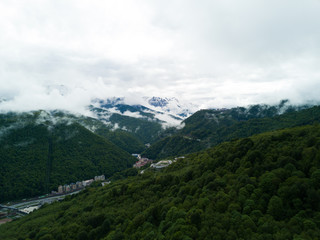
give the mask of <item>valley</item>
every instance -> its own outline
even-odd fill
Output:
[[[320,240],[320,33],[320,0],[290,1],[271,1],[153,0],[104,1],[100,0],[40,0],[20,1],[0,0],[0,240]]]
[[[1,178],[1,203],[43,195],[53,190],[58,194],[15,204],[11,206],[28,211],[39,207],[39,209],[10,223],[2,224],[0,230],[0,239],[132,239],[288,239],[294,238],[313,239],[320,237],[320,207],[319,172],[320,106],[291,106],[285,100],[276,106],[254,105],[247,108],[215,109],[200,110],[184,119],[182,127],[164,127],[156,120],[117,115],[121,129],[114,129],[112,118],[78,116],[61,111],[49,112],[43,111],[20,114],[1,114],[0,162]],[[75,194],[66,191],[80,187],[79,179],[88,179],[93,176],[98,180],[103,180],[105,175],[108,184],[94,183]],[[144,131],[137,134],[133,129]]]

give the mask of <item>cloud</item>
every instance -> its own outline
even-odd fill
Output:
[[[316,91],[320,86],[319,76],[320,62],[320,34],[318,30],[320,2],[316,0],[285,0],[280,2],[273,0],[246,0],[242,1],[230,0],[221,1],[163,0],[94,1],[31,0],[23,2],[14,0],[5,0],[0,2],[0,97],[8,100],[0,103],[0,110],[6,111],[10,110],[19,111],[62,108],[87,114],[86,107],[92,99],[116,96],[125,96],[133,103],[139,103],[137,96],[151,96],[174,97],[206,107],[217,107],[252,104],[258,102],[271,103],[287,97],[296,102],[320,100]]]

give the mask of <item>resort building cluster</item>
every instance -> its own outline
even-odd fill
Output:
[[[172,165],[172,160],[163,160],[161,161],[160,161],[156,163],[150,165],[150,167],[158,169],[164,168],[170,165],[171,163]]]
[[[134,164],[133,167],[138,168],[139,168],[146,165],[146,164],[151,163],[154,161],[147,158],[142,158]]]
[[[132,154],[132,156],[137,157],[138,161],[132,166],[135,168],[142,168],[140,167],[147,165],[145,164],[151,163],[154,161],[147,158],[141,158],[141,155],[139,154]]]
[[[58,189],[57,193],[60,194],[66,193],[82,189],[83,188],[90,185],[91,184],[95,181],[103,181],[105,180],[105,176],[103,175],[99,176],[95,176],[94,179],[92,179],[81,181],[75,182],[77,183],[66,184],[62,186],[61,184],[58,188]]]
[[[185,157],[183,156],[177,157],[173,160],[162,160],[158,162],[154,163],[153,163],[154,161],[150,159],[146,158],[142,158],[140,154],[132,154],[132,156],[137,157],[138,161],[132,166],[135,168],[142,168],[140,167],[147,165],[145,164],[151,163],[150,168],[160,169],[163,168],[167,167],[174,162],[175,162],[180,159],[184,159]],[[141,173],[145,172],[143,171],[139,172]]]

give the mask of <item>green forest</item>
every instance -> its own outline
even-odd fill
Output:
[[[96,135],[97,134],[104,137],[117,146],[126,151],[132,154],[135,153],[140,153],[144,151],[146,147],[145,146],[141,140],[140,140],[131,133],[123,130],[118,129],[113,131],[109,131],[111,130],[104,128],[100,128],[95,131]]]
[[[113,182],[104,188],[97,184],[76,195],[68,197],[63,201],[47,205],[23,218],[0,226],[0,239],[35,239],[39,240],[52,239],[79,239],[83,240],[106,239],[170,239],[174,240],[203,239],[264,239],[286,240],[291,239],[320,239],[320,125],[316,124],[269,132],[224,143],[200,152],[191,154],[160,171],[151,170]]]
[[[214,110],[200,110],[184,121],[185,127],[165,138],[161,139],[155,143],[142,154],[150,159],[159,159],[186,154],[199,151],[216,145],[225,141],[252,136],[254,134],[297,126],[310,124],[320,120],[320,107],[316,106],[308,109],[296,110],[292,108],[288,108],[286,112],[280,115],[276,113],[276,107],[263,108],[259,104],[248,109],[244,108],[236,108],[222,111]]]
[[[144,144],[148,143],[152,143],[157,140],[160,134],[162,133],[163,129],[160,121],[152,118],[154,114],[150,113],[145,113],[139,110],[139,115],[143,116],[142,118],[130,117],[131,116],[122,115],[117,113],[113,113],[106,121],[105,119],[105,115],[110,115],[110,112],[108,110],[96,108],[92,108],[92,110],[98,117],[102,122],[107,122],[108,125],[115,126],[119,129],[125,129],[125,131],[137,139]],[[122,113],[127,110],[135,111],[129,108],[131,107],[127,105],[120,109]]]
[[[107,177],[111,176],[116,172],[120,171],[132,166],[135,160],[130,154],[115,145],[106,139],[93,133],[77,123],[54,123],[47,121],[40,123],[35,122],[39,117],[40,112],[21,116],[12,115],[8,114],[0,116],[1,133],[0,138],[0,204],[6,201],[38,196],[56,190],[59,185],[68,184],[74,182],[93,178],[94,176],[103,174]]]

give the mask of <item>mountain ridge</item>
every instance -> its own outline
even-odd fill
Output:
[[[292,127],[298,125],[309,124],[313,121],[317,121],[320,116],[320,108],[316,106],[313,110],[311,105],[292,106],[286,101],[281,101],[279,105],[274,106],[266,105],[254,105],[247,108],[241,107],[226,109],[218,109],[200,110],[182,122],[186,125],[179,130],[169,134],[164,139],[160,139],[144,152],[143,155],[150,158],[155,159],[165,158],[171,156],[177,156],[201,150],[233,138],[245,137],[266,131],[274,130],[286,127]],[[305,119],[309,117],[309,122]]]
[[[97,135],[69,117],[60,112],[50,113],[43,111],[20,114],[0,114],[0,170],[1,174],[0,179],[0,198],[1,202],[9,200],[26,198],[44,194],[56,189],[58,185],[75,181],[87,179],[93,176],[103,174],[109,177],[116,172],[131,167],[135,160],[130,154],[103,137]]]
[[[318,124],[269,132],[221,144],[212,148],[186,156],[162,171],[147,171],[143,174],[113,182],[105,187],[93,186],[77,195],[68,197],[64,201],[47,205],[25,217],[13,222],[0,226],[0,237],[7,239],[29,239],[157,239],[264,239],[316,239],[320,237],[320,196],[319,192],[320,174],[319,156],[320,131]]]

